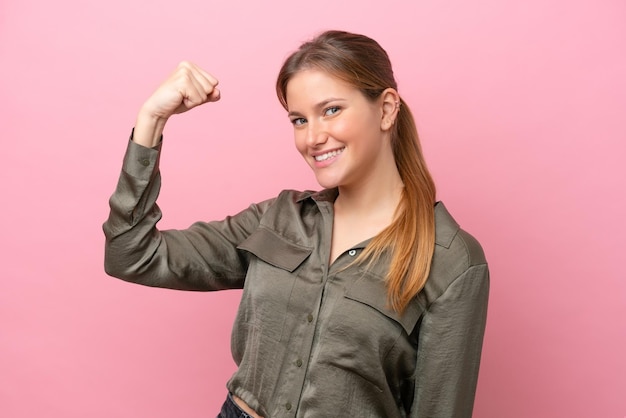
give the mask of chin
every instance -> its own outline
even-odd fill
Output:
[[[320,186],[324,189],[330,189],[338,187],[340,185],[338,181],[334,181],[327,179],[323,179],[317,178],[317,181]]]
[[[331,169],[327,168],[323,169],[315,169],[314,174],[317,182],[322,188],[326,189],[330,189],[346,185],[347,178],[346,173],[342,170],[338,170],[334,167]]]
[[[336,183],[326,178],[315,177],[317,182],[321,187],[325,189],[329,189],[335,187],[336,187]]]

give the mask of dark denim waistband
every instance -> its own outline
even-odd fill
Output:
[[[229,393],[226,400],[222,406],[220,413],[216,418],[253,418],[244,411],[236,404],[232,398],[231,394]]]

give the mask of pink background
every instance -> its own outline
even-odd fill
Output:
[[[626,409],[626,284],[623,270],[626,202],[626,4],[621,0],[440,1],[212,1],[110,0],[106,2],[7,0],[0,2],[0,59],[1,217],[2,274],[0,284],[0,417],[214,417],[226,394],[224,384],[234,367],[229,354],[229,333],[239,293],[186,293],[140,287],[107,277],[102,270],[103,238],[101,231],[135,114],[142,102],[182,59],[193,60],[220,78],[223,101],[173,119],[167,128],[162,167],[165,182],[160,201],[165,213],[161,227],[185,227],[195,220],[220,218],[286,188],[316,188],[315,181],[293,147],[291,128],[274,95],[273,83],[282,59],[302,41],[323,29],[339,28],[368,34],[378,40],[390,53],[402,93],[414,111],[425,152],[439,188],[439,195],[461,224],[482,241],[492,268],[492,291],[475,412],[475,417],[625,417]]]

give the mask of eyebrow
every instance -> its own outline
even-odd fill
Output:
[[[336,101],[345,101],[345,99],[333,97],[324,100],[314,105],[314,108],[318,110],[323,108],[329,104],[330,103]],[[289,117],[294,116],[303,116],[302,114],[296,111],[290,111],[288,114]]]

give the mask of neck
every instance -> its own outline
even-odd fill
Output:
[[[340,187],[338,196],[335,202],[335,211],[346,215],[357,216],[363,216],[389,219],[389,223],[392,221],[397,207],[400,202],[403,189],[404,186],[397,170],[390,170],[386,176],[373,176],[357,185]]]

